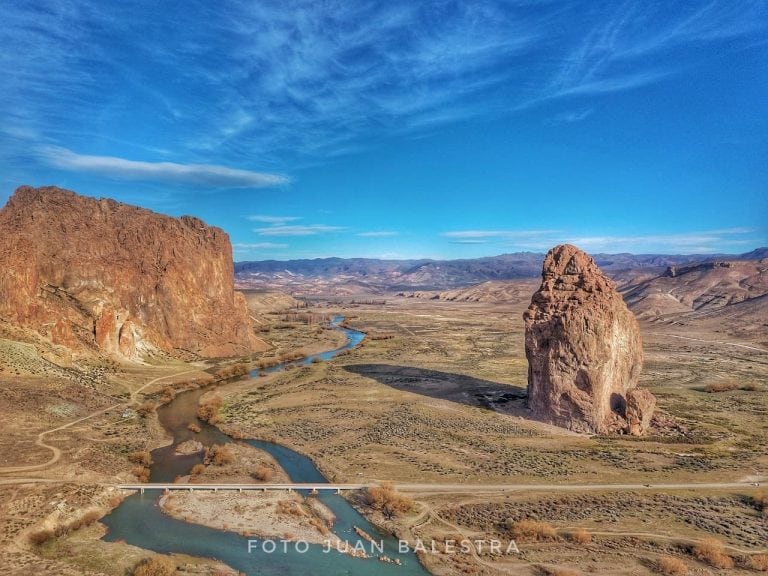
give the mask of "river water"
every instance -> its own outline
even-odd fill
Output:
[[[398,543],[393,537],[381,533],[340,496],[324,490],[317,496],[336,516],[332,531],[352,546],[363,546],[372,557],[367,559],[355,558],[332,550],[327,552],[320,545],[309,545],[307,550],[276,540],[277,547],[274,552],[263,551],[261,541],[249,551],[248,538],[237,534],[177,520],[163,513],[159,506],[160,494],[154,491],[127,497],[115,510],[101,520],[109,529],[104,539],[108,541],[122,540],[133,545],[163,553],[183,553],[196,556],[215,558],[248,575],[303,576],[315,575],[322,576],[350,575],[373,576],[383,575],[424,576],[428,574],[412,552],[400,553]],[[172,445],[153,450],[150,482],[172,482],[178,476],[188,474],[192,467],[203,460],[200,454],[181,456],[175,454],[176,445],[192,438],[207,445],[231,442],[231,438],[212,425],[200,421],[201,433],[193,433],[186,428],[190,422],[195,422],[198,400],[208,390],[198,389],[179,394],[172,402],[157,409],[160,422],[173,438]],[[270,453],[294,482],[326,483],[326,479],[309,458],[279,444],[258,440],[244,440],[249,444]],[[343,317],[336,316],[331,325],[345,333],[348,342],[340,348],[309,356],[289,363],[293,365],[310,364],[314,359],[329,360],[341,352],[357,346],[364,337],[364,333],[339,326]],[[370,554],[371,545],[357,536],[353,526],[361,528],[378,542],[383,540],[385,556],[402,561],[400,566],[378,561],[379,551]],[[285,364],[269,368],[268,373],[285,369]],[[258,377],[258,371],[254,371],[249,377]]]

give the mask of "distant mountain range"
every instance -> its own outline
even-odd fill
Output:
[[[539,278],[544,253],[522,252],[472,259],[442,260],[389,260],[358,258],[331,258],[279,261],[273,260],[241,262],[235,263],[236,281],[242,287],[287,289],[298,293],[333,292],[339,295],[350,294],[375,294],[393,290],[438,290],[454,288],[490,281]],[[619,281],[627,281],[645,273],[648,278],[661,274],[670,266],[682,266],[711,261],[759,260],[768,257],[768,248],[759,248],[750,252],[738,255],[726,254],[665,255],[655,254],[598,254],[592,255],[602,269]]]

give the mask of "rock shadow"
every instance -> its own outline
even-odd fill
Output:
[[[430,397],[503,412],[515,412],[525,409],[526,389],[518,386],[479,379],[465,375],[412,367],[381,364],[359,364],[343,366],[346,371],[373,379],[394,389],[415,393]]]

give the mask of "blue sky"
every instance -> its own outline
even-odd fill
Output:
[[[541,251],[566,240],[594,252],[742,252],[768,243],[768,2],[535,1],[461,2],[360,1],[156,2],[116,3],[84,0],[22,1],[0,5],[2,75],[0,79],[0,203],[20,184],[54,184],[93,196],[107,196],[173,215],[194,214],[230,232],[237,260],[337,256],[454,258],[526,250]]]

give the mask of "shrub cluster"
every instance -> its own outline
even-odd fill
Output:
[[[266,466],[260,466],[255,470],[253,471],[252,476],[255,479],[262,482],[267,482],[271,480],[273,476],[274,472],[272,469]]]
[[[30,533],[28,537],[30,543],[36,546],[42,545],[51,540],[65,535],[78,530],[84,527],[90,526],[100,519],[102,515],[98,510],[91,510],[68,522],[59,524],[53,528],[46,528],[37,530]]]
[[[665,576],[686,576],[688,573],[688,569],[685,563],[679,558],[672,556],[661,556],[656,563],[656,571]]]
[[[700,543],[695,545],[692,551],[694,556],[698,559],[716,568],[733,568],[734,564],[734,560],[729,555],[725,553],[723,544],[715,538],[705,538]]]
[[[550,524],[546,522],[536,520],[526,519],[507,523],[513,538],[519,542],[533,542],[557,539],[557,534],[556,529]]]
[[[197,411],[197,417],[201,420],[205,421],[211,424],[215,424],[219,419],[219,411],[224,403],[221,398],[217,396],[213,396],[199,405]]]
[[[230,447],[226,445],[214,445],[206,449],[205,458],[205,464],[212,464],[216,466],[223,466],[232,463],[234,460],[234,455]]]
[[[128,460],[132,463],[140,465],[144,467],[148,467],[152,465],[152,460],[150,452],[146,450],[141,451],[135,451],[128,454]]]
[[[145,418],[151,414],[154,414],[156,411],[157,405],[154,401],[148,400],[136,409],[137,414],[141,417]]]
[[[159,556],[154,556],[140,563],[133,571],[133,576],[174,576],[176,572],[176,564],[170,558]]]
[[[380,486],[368,488],[366,492],[366,503],[374,509],[382,512],[387,518],[391,518],[399,514],[409,512],[413,507],[413,500],[395,491],[394,486],[390,483],[382,483]]]

